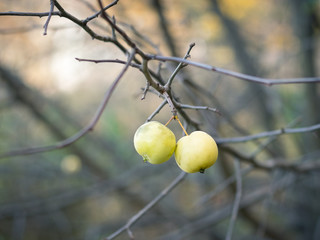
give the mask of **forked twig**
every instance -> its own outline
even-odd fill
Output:
[[[118,0],[114,0],[113,2],[109,4],[101,10],[97,12],[91,16],[87,18],[84,20],[83,21],[84,24],[86,24],[90,21],[96,18],[100,15],[102,11],[105,11],[110,8],[117,4],[120,1]]]
[[[181,62],[180,62],[172,74],[169,78],[168,81],[164,87],[167,89],[169,89],[170,88],[173,81],[175,77],[181,69],[185,66],[187,65],[185,64]],[[189,46],[189,48],[186,54],[183,59],[187,59],[190,55],[190,53],[192,49],[195,45],[195,43],[191,43]]]
[[[183,172],[182,172],[164,189],[151,201],[143,208],[136,214],[128,220],[128,222],[122,227],[104,239],[107,240],[111,240],[118,236],[120,234],[125,231],[127,231],[130,238],[133,239],[133,235],[130,229],[134,223],[135,223],[145,214],[153,207],[162,199],[166,196],[186,177],[187,173]]]

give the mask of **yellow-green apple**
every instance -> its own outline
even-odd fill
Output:
[[[192,173],[199,172],[203,173],[205,169],[209,168],[216,162],[218,155],[218,149],[216,143],[212,137],[208,134],[202,131],[194,131],[190,135],[182,137],[177,143],[177,146],[175,152],[175,158],[178,165],[182,170],[188,173]]]
[[[144,161],[147,161],[153,164],[159,164],[165,162],[170,159],[173,154],[176,147],[176,139],[174,133],[167,127],[159,122],[155,121],[150,121],[140,126],[135,133],[134,138],[134,146],[137,152],[143,157]]]

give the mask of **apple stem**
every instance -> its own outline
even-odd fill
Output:
[[[188,134],[184,127],[183,126],[177,115],[173,115],[165,125],[166,126],[174,119],[178,121],[178,122],[185,134],[186,135],[188,136]]]
[[[176,117],[174,116],[173,115],[165,125],[166,126]]]
[[[176,119],[184,132],[188,137],[188,133],[187,132],[180,121],[177,115],[172,117],[174,117],[174,119]]]

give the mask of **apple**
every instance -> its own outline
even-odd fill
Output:
[[[134,138],[134,146],[137,152],[143,157],[144,161],[148,161],[152,164],[159,164],[165,162],[170,159],[173,154],[176,147],[176,139],[174,133],[167,127],[159,122],[155,121],[150,121],[140,126],[135,133]]]
[[[199,172],[203,173],[205,169],[209,168],[216,162],[218,155],[218,149],[215,140],[208,134],[202,131],[194,131],[190,135],[182,137],[177,143],[177,146],[175,152],[175,158],[178,165],[182,170],[188,173],[192,173]]]

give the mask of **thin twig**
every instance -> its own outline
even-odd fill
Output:
[[[21,16],[38,17],[42,17],[49,16],[50,14],[50,12],[42,12],[38,13],[28,12],[19,12],[13,11],[10,11],[6,12],[0,12],[0,16]],[[61,16],[61,13],[58,11],[53,11],[55,12],[51,12],[52,17],[53,15],[57,16]]]
[[[268,160],[261,162],[256,160],[250,156],[247,156],[241,153],[230,147],[224,146],[225,145],[220,145],[220,150],[222,150],[226,153],[230,154],[235,157],[238,158],[243,161],[253,165],[254,167],[265,170],[270,171],[271,171],[277,168],[302,173],[313,171],[319,171],[320,169],[320,161],[298,161],[294,162],[290,161],[291,162],[283,161],[277,161],[273,159]]]
[[[80,139],[90,131],[92,131],[95,126],[99,120],[108,102],[118,83],[122,78],[125,73],[129,67],[132,60],[133,60],[135,54],[135,50],[134,48],[128,57],[128,61],[117,77],[107,91],[92,120],[82,129],[72,136],[55,144],[47,146],[41,147],[28,148],[19,150],[16,150],[5,153],[0,154],[0,158],[16,156],[23,155],[32,154],[60,149],[66,147]]]
[[[219,110],[218,109],[206,106],[197,106],[185,104],[179,103],[175,101],[175,104],[182,108],[187,109],[202,110],[206,110],[211,111],[215,113],[216,113],[221,116],[221,114]]]
[[[112,38],[116,40],[117,38],[115,29],[112,27],[111,31],[112,33]],[[114,24],[115,26],[116,22],[116,19],[114,15],[112,18],[113,25]]]
[[[164,91],[162,95],[164,96],[167,101],[173,115],[174,116],[178,115],[177,114],[177,108],[176,110],[175,106],[172,101],[171,97],[167,91]]]
[[[144,59],[143,58],[142,69],[142,70],[147,80],[147,82],[161,94],[162,94],[165,99],[167,100],[168,104],[171,109],[172,114],[175,115],[177,114],[177,111],[172,101],[171,97],[167,91],[166,91],[165,87],[160,84],[160,83],[153,80],[149,71],[148,64],[148,60]]]
[[[315,124],[317,125],[312,125],[307,127],[297,128],[284,128],[276,130],[266,132],[262,132],[260,133],[247,136],[240,137],[226,138],[217,138],[216,141],[218,144],[237,143],[241,143],[251,141],[256,139],[263,138],[285,134],[290,134],[305,133],[314,131],[320,129],[320,124]]]
[[[143,58],[142,67],[142,71],[144,74],[146,78],[150,85],[151,86],[155,89],[161,94],[164,94],[162,93],[166,91],[165,90],[163,86],[159,83],[152,79],[151,75],[149,71],[148,64],[148,60],[144,59]]]
[[[102,1],[100,0],[98,0],[98,3],[100,7],[101,11],[101,15],[103,18],[103,19],[107,21],[111,28],[112,28],[122,36],[125,41],[130,47],[135,49],[137,54],[139,54],[142,58],[146,58],[145,53],[140,49],[137,46],[127,34],[126,32],[121,29],[118,25],[114,23],[112,19],[109,18],[103,9]]]
[[[185,178],[187,174],[184,172],[182,172],[162,191],[151,201],[143,208],[136,214],[128,220],[128,222],[122,227],[107,237],[105,240],[109,240],[113,239],[123,232],[128,230],[128,233],[132,234],[130,230],[131,226],[135,223],[153,207],[163,198],[169,194],[171,190],[172,190]],[[128,235],[132,238],[134,236],[132,235]]]
[[[207,70],[212,71],[247,81],[265,85],[270,86],[274,85],[293,84],[301,84],[316,83],[320,83],[320,77],[298,78],[275,79],[265,78],[258,77],[236,72],[229,70],[197,62],[192,61],[177,57],[164,56],[156,55],[148,55],[138,48],[136,45],[123,30],[113,23],[113,21],[102,11],[102,15],[109,23],[125,40],[131,47],[136,48],[137,52],[145,59],[153,60],[166,61],[171,61],[179,63],[183,63]],[[99,35],[94,32],[82,21],[76,18],[72,15],[65,11],[57,1],[54,1],[56,6],[61,12],[52,12],[51,15],[58,15],[67,18],[81,27],[93,38],[103,41],[108,42],[112,42],[124,52],[126,52],[126,48],[121,44],[117,41],[112,38],[106,37]],[[39,17],[48,16],[51,12],[39,13],[17,12],[12,12],[0,12],[0,16],[35,16]],[[97,1],[101,4],[101,9],[104,9],[100,0]]]
[[[167,83],[166,83],[164,87],[168,90],[170,88],[175,77],[181,69],[185,66],[187,65],[185,64],[184,64],[181,62],[180,62],[172,74],[169,78]],[[195,43],[191,43],[189,46],[189,48],[186,54],[183,59],[187,59],[190,55],[190,53],[192,49],[195,45]]]
[[[160,240],[173,239],[185,239],[189,236],[207,228],[211,229],[214,225],[230,216],[232,209],[233,203],[226,203],[218,209],[211,214],[207,214],[191,221],[191,222],[172,232],[167,233],[158,239]],[[250,207],[263,200],[269,195],[271,187],[268,183],[266,187],[259,187],[255,190],[243,196],[240,203],[239,209]],[[275,187],[274,191],[281,191],[282,189],[286,189],[293,184],[296,180],[296,176],[294,175],[289,179],[286,177],[279,179],[278,183]],[[188,239],[196,239],[196,237],[192,238],[189,237]]]
[[[167,100],[164,100],[152,114],[148,117],[147,122],[152,120],[154,116],[160,112],[163,107],[167,104]]]
[[[110,37],[106,37],[98,34],[95,32],[79,19],[74,16],[66,11],[64,9],[57,1],[54,1],[54,2],[55,7],[60,11],[56,12],[52,12],[50,16],[58,16],[66,18],[73,22],[79,26],[85,31],[94,39],[96,39],[105,42],[111,42],[117,46],[122,52],[127,53],[126,49],[120,42],[116,41]],[[33,13],[31,12],[16,12],[11,11],[7,12],[0,12],[0,16],[22,16],[41,17],[47,16],[51,13],[50,12]]]
[[[218,185],[213,191],[208,193],[204,196],[196,203],[196,207],[197,206],[203,205],[206,201],[207,202],[225,189],[236,180],[236,176],[232,175],[227,179],[223,182]],[[261,152],[273,141],[276,139],[276,136],[271,136],[263,142],[249,155],[249,159],[253,159]],[[244,176],[251,172],[251,171],[255,169],[253,165],[251,163],[247,168],[241,169],[241,176]],[[287,125],[290,126],[296,124],[297,120]]]
[[[149,80],[148,82],[147,80],[146,85],[143,92],[141,99],[142,100],[144,100],[149,89],[150,85]]]
[[[234,162],[235,173],[236,179],[236,194],[235,199],[233,205],[231,217],[230,222],[228,228],[227,234],[225,239],[227,240],[231,240],[233,231],[237,216],[241,200],[242,194],[242,181],[241,172],[240,163],[238,159],[235,159]]]
[[[126,65],[127,63],[128,62],[124,60],[114,59],[98,60],[91,59],[75,58],[77,61],[82,62],[90,62],[98,64],[99,63],[116,63]],[[142,69],[141,65],[134,63],[132,63],[131,61],[130,66],[138,69],[141,71],[142,71]]]
[[[89,17],[88,17],[84,20],[83,21],[84,24],[86,24],[90,21],[96,18],[100,15],[102,11],[105,11],[110,8],[117,4],[120,1],[118,0],[114,0],[113,2],[109,4],[101,10],[97,12],[93,15]]]
[[[123,53],[128,54],[129,54],[128,50],[118,41],[112,38],[113,37],[108,37],[100,35],[95,32],[90,28],[89,28],[87,24],[82,21],[66,11],[58,2],[59,1],[55,0],[55,4],[56,8],[60,11],[62,17],[64,17],[70,20],[79,26],[84,30],[94,39],[96,39],[105,42],[111,42],[117,46]]]
[[[49,23],[51,19],[52,14],[54,9],[54,4],[55,0],[50,0],[50,9],[47,20],[46,21],[43,27],[44,28],[44,32],[43,35],[47,35],[47,31],[49,24]]]
[[[225,69],[197,62],[192,61],[177,57],[166,56],[152,55],[147,55],[147,56],[150,60],[169,61],[180,63],[184,63],[190,65],[207,70],[219,73],[230,76],[247,81],[265,85],[270,86],[274,85],[291,84],[299,84],[316,83],[320,83],[320,77],[300,78],[275,79],[263,78],[240,73]]]
[[[199,199],[195,204],[196,208],[197,207],[201,206],[207,202],[211,199],[212,199],[224,190],[230,185],[234,183],[236,181],[236,177],[237,176],[233,175],[231,176],[222,182],[212,191],[206,194]],[[242,177],[245,176],[251,172],[255,169],[251,164],[249,167],[241,169],[241,171],[240,173]]]

